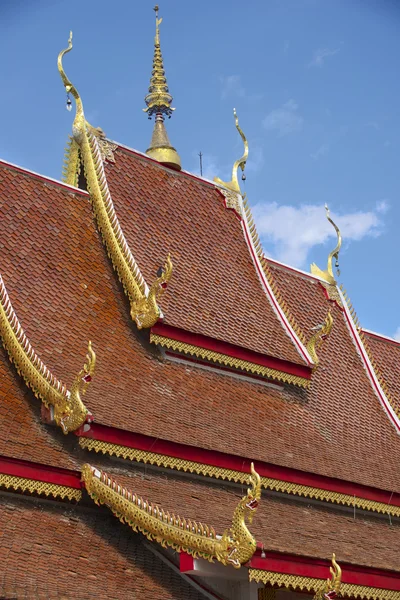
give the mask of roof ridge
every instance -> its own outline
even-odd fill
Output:
[[[398,402],[390,395],[384,379],[376,363],[366,338],[360,325],[354,309],[348,296],[343,287],[335,285],[337,291],[342,302],[342,310],[345,317],[355,346],[363,363],[371,384],[381,404],[399,435],[400,435],[400,407]]]
[[[391,342],[395,344],[400,345],[400,340],[397,340],[397,339],[375,331],[362,327],[361,329],[363,333]]]
[[[244,236],[257,271],[267,296],[284,329],[291,339],[299,354],[310,365],[314,364],[310,354],[306,347],[307,341],[303,333],[294,318],[287,304],[284,300],[266,259],[247,197],[244,193],[242,197],[243,212],[242,210],[242,227],[244,232]]]
[[[35,178],[50,182],[57,185],[62,188],[68,189],[71,191],[87,196],[89,195],[87,191],[81,189],[62,180],[57,180],[42,174],[40,174],[34,171],[7,161],[3,159],[0,159],[0,165],[8,166],[22,173],[29,175],[33,175]]]
[[[91,421],[91,415],[81,400],[80,393],[84,394],[91,380],[95,369],[96,357],[89,341],[87,362],[76,377],[69,391],[64,383],[53,375],[34,350],[21,325],[10,301],[3,279],[0,274],[0,337],[12,363],[36,397],[40,399],[48,408],[50,404],[54,409],[54,421],[62,428],[64,433],[77,430],[86,420]]]

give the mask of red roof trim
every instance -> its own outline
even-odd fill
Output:
[[[19,166],[4,160],[0,158],[0,164],[13,170],[32,177],[33,178],[38,179],[42,181],[49,182],[57,186],[65,189],[71,192],[79,194],[88,197],[89,193],[86,191],[79,188],[74,187],[54,179],[37,173],[28,169]]]
[[[268,262],[272,263],[272,264],[282,268],[293,272],[316,281],[323,281],[321,278],[305,271],[296,268],[288,265],[272,258],[264,255],[264,259]]]
[[[388,336],[362,328],[361,330],[364,334],[377,339],[385,341],[391,343],[395,345],[400,345],[400,341]]]
[[[151,333],[159,335],[173,340],[192,345],[239,359],[248,361],[256,364],[310,380],[312,373],[312,369],[308,366],[296,364],[285,360],[264,355],[235,345],[230,343],[221,341],[199,334],[188,332],[182,329],[161,323],[156,323],[151,329]]]
[[[330,561],[316,559],[294,555],[265,551],[265,558],[261,558],[261,549],[258,549],[255,554],[247,565],[248,567],[263,570],[293,575],[315,578],[327,579],[329,576]],[[342,583],[387,589],[394,590],[400,590],[400,573],[345,563],[339,560],[339,563],[342,569]]]
[[[81,489],[80,477],[80,473],[70,470],[53,467],[37,463],[32,463],[27,461],[0,456],[0,473],[4,474],[28,479],[70,487],[77,489]]]
[[[347,481],[276,465],[260,461],[253,461],[247,458],[156,438],[107,426],[97,423],[92,423],[88,432],[77,430],[76,435],[127,447],[208,465],[246,473],[250,473],[250,463],[254,462],[255,467],[260,476],[349,495],[361,498],[395,506],[400,506],[400,494]]]

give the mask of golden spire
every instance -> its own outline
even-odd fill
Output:
[[[336,247],[332,250],[328,256],[327,269],[323,271],[314,263],[311,266],[311,272],[312,274],[320,277],[332,285],[336,285],[336,281],[333,272],[332,262],[334,258],[338,276],[340,276],[339,268],[339,252],[342,244],[342,240],[341,233],[338,227],[331,218],[329,209],[327,204],[325,204],[326,216],[327,219],[335,229],[337,236],[337,243]]]
[[[150,81],[149,93],[145,97],[145,102],[148,108],[142,109],[148,114],[149,120],[155,114],[155,123],[151,142],[150,146],[146,152],[147,155],[161,163],[177,170],[181,170],[181,164],[179,155],[171,145],[168,136],[164,123],[165,117],[170,118],[174,109],[171,105],[173,99],[169,92],[163,64],[162,53],[161,54],[159,27],[163,19],[158,17],[158,12],[159,8],[157,4],[154,8],[156,15],[156,32],[154,46],[154,54],[152,75]]]

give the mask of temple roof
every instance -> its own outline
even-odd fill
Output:
[[[151,282],[159,265],[163,263],[165,257],[170,251],[174,266],[174,272],[168,293],[163,297],[162,307],[166,324],[201,334],[292,362],[304,364],[304,360],[280,322],[260,283],[239,221],[234,211],[225,209],[224,198],[215,186],[197,178],[175,172],[124,148],[119,148],[115,153],[115,163],[106,163],[106,175],[112,198],[125,236],[146,281]]]
[[[90,338],[98,355],[98,367],[85,402],[97,423],[158,438],[272,463],[393,491],[400,491],[400,479],[397,475],[400,453],[397,435],[373,390],[339,307],[326,298],[324,290],[316,278],[270,263],[282,293],[304,332],[322,321],[330,306],[334,320],[332,333],[320,349],[320,365],[314,372],[310,390],[302,390],[287,386],[269,386],[164,358],[131,323],[126,299],[113,271],[95,227],[87,194],[3,166],[1,186],[7,202],[3,204],[0,225],[3,246],[1,271],[16,312],[32,344],[53,373],[68,382],[76,375]],[[40,418],[27,402],[23,386],[12,382],[12,392],[5,390],[8,406],[18,400],[32,420]],[[14,445],[5,446],[5,455],[22,456],[21,442],[15,429]],[[162,256],[166,249],[154,230],[141,244],[153,242]],[[129,197],[120,192],[117,208],[125,225],[133,211],[122,208],[122,199]],[[58,450],[44,453],[40,462],[58,465],[59,455]],[[174,174],[174,185],[186,185],[189,198],[192,177]],[[169,174],[157,166],[156,173],[171,185]],[[167,315],[175,315],[172,302],[164,307]],[[149,259],[142,258],[143,271],[150,272]],[[186,304],[173,287],[170,294]],[[145,198],[149,192],[137,191],[138,198]],[[136,172],[146,168],[139,159]],[[200,273],[198,283],[206,284]],[[125,177],[130,179],[134,176],[130,170]],[[134,235],[128,225],[128,236]],[[179,262],[179,246],[175,250]],[[14,429],[6,435],[14,436]]]

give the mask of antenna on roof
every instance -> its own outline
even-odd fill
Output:
[[[200,174],[202,177],[203,173],[203,169],[202,160],[203,155],[201,151],[200,151],[198,155],[199,156],[200,164]]]

